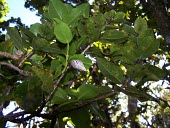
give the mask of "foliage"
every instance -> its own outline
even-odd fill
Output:
[[[103,10],[94,6],[94,11],[91,15],[90,5],[86,3],[74,7],[61,1],[50,0],[48,8],[42,15],[42,24],[38,23],[34,24],[28,29],[20,26],[19,29],[10,27],[7,28],[7,33],[10,38],[0,44],[0,91],[1,110],[6,107],[5,103],[9,103],[9,101],[16,101],[17,105],[24,111],[16,114],[11,113],[4,116],[0,116],[0,124],[3,125],[8,121],[26,124],[35,117],[41,117],[44,119],[41,123],[40,127],[52,127],[57,126],[62,128],[69,124],[75,127],[82,127],[86,128],[91,127],[126,127],[130,124],[132,127],[139,125],[143,126],[142,122],[136,121],[139,115],[147,121],[146,126],[158,126],[153,122],[149,123],[147,116],[143,115],[148,111],[148,107],[150,102],[157,105],[162,109],[169,107],[168,101],[164,98],[155,96],[160,92],[152,92],[152,84],[162,80],[169,80],[169,71],[164,67],[158,66],[162,56],[169,57],[167,53],[169,53],[163,41],[155,36],[155,31],[149,27],[147,21],[141,16],[135,17],[134,22],[126,11],[121,9],[121,3],[118,11],[108,8],[108,10]],[[121,110],[119,100],[124,93],[128,98],[128,106],[129,117],[124,112],[117,114]],[[79,60],[87,70],[85,71],[74,69],[71,63],[74,60]],[[132,9],[134,0],[129,3],[124,2],[125,5]],[[141,106],[137,107],[137,99]],[[36,121],[32,124],[36,125]]]

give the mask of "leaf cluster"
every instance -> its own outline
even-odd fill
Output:
[[[90,16],[90,6],[86,3],[74,7],[59,0],[50,0],[47,11],[43,13],[42,23],[35,23],[28,29],[21,27],[18,28],[8,27],[7,32],[10,38],[9,40],[5,41],[0,44],[0,51],[3,53],[0,57],[0,78],[1,87],[0,96],[0,102],[4,103],[6,100],[11,101],[15,101],[24,112],[32,115],[18,119],[19,115],[13,115],[13,118],[8,118],[8,115],[0,118],[0,119],[23,123],[35,116],[42,117],[51,121],[51,123],[45,121],[39,126],[50,125],[52,127],[57,123],[60,127],[64,127],[68,122],[77,127],[109,127],[118,126],[119,120],[112,122],[110,117],[116,114],[115,111],[119,109],[117,102],[119,93],[122,92],[128,96],[137,98],[140,102],[153,101],[161,104],[160,100],[147,93],[150,88],[144,88],[144,84],[151,81],[155,81],[164,80],[169,75],[168,71],[153,64],[158,62],[151,58],[158,56],[162,52],[160,48],[161,41],[156,38],[153,30],[149,28],[146,20],[139,16],[135,21],[133,26],[128,25],[125,12],[112,10],[105,12],[97,12]],[[86,72],[75,69],[70,65],[72,60],[80,60],[86,69]],[[10,56],[18,55],[18,51],[22,51],[18,60],[13,60],[7,56],[2,56],[7,53],[12,55]],[[13,89],[6,93],[10,86]],[[46,108],[44,115],[40,113]],[[114,106],[110,112],[110,106]],[[136,85],[131,85],[132,81]]]

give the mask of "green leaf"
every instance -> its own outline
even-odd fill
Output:
[[[82,107],[84,108],[77,109],[73,111],[68,112],[66,116],[69,117],[71,117],[71,120],[74,124],[76,128],[91,128],[90,124],[91,126],[90,116],[88,112],[88,109],[86,107]]]
[[[147,28],[147,24],[146,20],[144,20],[141,16],[139,17],[135,20],[134,27],[134,29],[136,33],[139,33],[146,30],[148,27]]]
[[[133,97],[134,97],[136,98],[142,102],[153,100],[151,101],[157,101],[158,103],[158,100],[145,92],[140,90],[133,86],[127,86],[126,89],[122,89],[122,88],[116,85],[115,86],[115,90],[121,92],[122,92],[127,95]]]
[[[84,100],[91,99],[97,96],[98,96],[99,92],[98,94],[98,90],[96,86],[95,85],[87,84],[83,84],[85,85],[81,85],[77,90],[77,98],[80,100]]]
[[[39,29],[40,35],[44,38],[51,41],[54,36],[55,36],[53,30],[53,25],[52,27],[51,23],[47,23],[49,22],[46,23],[41,25]]]
[[[117,23],[122,22],[123,22],[123,21],[125,17],[125,13],[121,12],[117,12],[115,15],[114,20],[113,18],[114,22],[119,22]]]
[[[85,27],[86,31],[86,36],[87,34],[89,38],[94,41],[94,40],[98,40],[100,36],[100,28],[96,28],[94,19],[90,18],[89,17],[86,21]]]
[[[15,46],[18,50],[24,51],[25,44],[24,43],[21,38],[17,29],[13,27],[12,29],[12,27],[8,27],[7,30],[7,32],[13,42]]]
[[[22,32],[30,38],[32,38],[32,39],[36,37],[31,31],[21,26],[19,27]]]
[[[135,32],[134,28],[126,24],[123,25],[123,30],[128,34],[134,34],[135,36]]]
[[[70,63],[72,59],[73,60],[78,60],[82,61],[86,69],[89,69],[92,64],[92,61],[88,58],[87,58],[82,54],[75,54],[69,58]]]
[[[66,7],[62,1],[60,0],[50,0],[49,5],[49,15],[51,19],[53,18],[57,18],[61,20],[63,20],[63,17],[69,13],[67,13],[68,9],[67,11],[68,7],[67,9]]]
[[[147,68],[142,66],[143,65],[137,64],[133,65],[130,65],[126,67],[127,69],[127,74],[129,78],[130,78],[135,82],[142,80],[145,75],[146,77],[146,72],[148,72]]]
[[[31,25],[30,30],[36,37],[39,33],[40,35],[40,30],[41,24],[39,23],[34,23],[36,24]]]
[[[148,70],[148,72],[146,72],[146,75],[144,79],[141,79],[146,82],[147,81],[158,81],[164,79],[166,75],[166,71],[159,68],[155,66],[151,65],[149,65]]]
[[[103,31],[106,27],[106,20],[103,14],[99,12],[98,13],[98,14],[93,16],[93,18],[95,22],[95,26],[97,29],[98,27],[100,31]]]
[[[21,82],[23,83],[20,83],[16,90],[14,96],[15,94],[16,101],[22,109],[26,110],[27,111],[32,112],[36,110],[36,108],[40,106],[41,105],[42,95],[42,84],[39,78],[35,77],[32,77],[27,79],[23,81]]]
[[[67,13],[70,13],[72,11],[73,7],[69,4],[64,4],[65,8],[66,6]]]
[[[43,66],[42,62],[41,62],[44,58],[41,56],[37,54],[34,54],[29,58],[32,65],[37,66],[42,68]]]
[[[14,49],[14,45],[12,41],[10,40],[6,40],[8,41],[1,42],[0,45],[0,51],[9,53],[13,53]]]
[[[115,83],[119,84],[123,82],[124,78],[124,74],[120,67],[120,66],[117,65],[113,63],[108,61],[105,59],[101,58],[97,58],[97,63],[99,67],[100,71],[101,69],[102,74]]]
[[[72,32],[68,25],[66,23],[62,22],[58,24],[54,27],[54,33],[56,37],[59,41],[63,43],[67,43],[71,42],[71,41],[73,37]]]
[[[68,101],[68,97],[66,93],[62,88],[58,87],[57,91],[55,92],[53,97],[51,101],[53,102],[51,103],[57,104],[61,104],[67,101]]]
[[[110,19],[114,18],[114,17],[116,13],[116,11],[114,10],[110,10],[112,11],[106,12],[105,11],[104,16],[106,19]]]
[[[32,42],[32,48],[33,46],[34,50],[41,51],[45,51],[46,48],[50,46],[50,44],[47,40],[43,38],[37,38],[39,37],[35,38],[34,38]]]
[[[45,69],[41,69],[36,66],[32,66],[32,71],[40,78],[43,83],[43,90],[49,92],[53,89],[53,76],[51,72],[49,70]]]
[[[72,42],[69,48],[69,55],[74,55],[80,46],[81,45],[86,44],[84,43],[88,43],[88,39],[86,35],[84,36],[82,36],[78,41]],[[66,46],[66,48],[67,48],[67,47]]]
[[[112,91],[112,90],[113,89],[108,86],[99,86],[97,87],[99,94],[105,94]]]
[[[57,54],[64,54],[64,52],[60,49],[56,43],[50,44],[50,42],[43,38],[37,38],[39,37],[35,38],[34,38],[32,42],[32,46],[34,49],[34,50],[38,51],[42,51],[46,53],[50,53],[54,54],[55,57]]]
[[[78,6],[77,7],[72,9],[73,10],[70,10],[69,14],[64,16],[63,21],[64,22],[70,26],[71,24],[71,26],[75,25],[80,18],[80,16],[81,16],[89,17],[89,4],[82,4]]]
[[[136,50],[136,55],[140,56],[138,57],[141,58],[146,58],[150,56],[158,50],[160,43],[158,40],[154,39],[154,37],[150,36],[146,36],[148,37],[144,37],[143,39],[137,41],[138,47]]]
[[[62,72],[62,68],[63,64],[57,59],[55,59],[51,61],[51,65],[50,70],[53,72],[55,72],[54,79],[58,77]]]
[[[116,30],[107,30],[102,34],[101,39],[104,40],[108,40],[115,41],[113,40],[118,41],[123,41],[129,36],[124,32]]]

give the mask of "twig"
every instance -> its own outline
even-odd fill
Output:
[[[33,51],[32,51],[26,55],[19,64],[18,67],[22,67],[23,63],[35,52]]]
[[[81,54],[85,54],[85,53],[91,46],[94,42],[91,42],[83,51]]]
[[[12,60],[16,60],[16,61],[20,59],[17,55],[14,54],[13,56],[12,54],[5,52],[1,52],[0,50],[0,56],[4,56],[4,57],[12,59]]]
[[[73,107],[63,111],[57,113],[59,113],[66,112],[78,109],[79,108],[89,105],[89,104],[97,101],[102,100],[104,99],[112,96],[116,93],[118,92],[111,92],[105,95],[103,95],[94,99],[90,100],[88,100],[88,101],[77,105]]]
[[[54,85],[54,89],[53,90],[47,98],[45,102],[45,104],[49,101],[55,92],[57,88],[59,83],[60,83],[61,80],[64,76],[67,71],[71,66],[69,65],[65,68],[67,69],[63,72],[55,83]],[[86,51],[90,48],[93,43],[93,42],[89,44],[84,50],[81,54],[85,54]]]
[[[0,62],[0,65],[4,65],[7,66],[12,69],[18,72],[20,73],[18,74],[25,76],[25,77],[29,77],[30,75],[30,74],[20,69],[12,64],[11,64],[4,62]]]
[[[30,119],[34,116],[41,117],[47,119],[53,119],[53,118],[55,114],[55,113],[42,114],[40,113],[32,113],[31,115],[21,119],[18,119],[16,118],[25,114],[30,114],[24,111],[21,112],[11,114],[13,113],[11,113],[5,116],[0,116],[0,120],[13,121],[11,122],[19,123],[23,121],[23,120],[26,121]],[[73,107],[66,110],[61,111],[57,111],[56,115],[57,114],[64,112],[67,112],[78,109],[85,106],[89,105],[89,104],[97,101],[102,100],[109,97],[113,96],[116,92],[111,92],[105,95],[103,95],[94,99],[87,101],[83,103],[81,103]]]
[[[71,66],[67,66],[66,70],[63,72],[57,80],[54,85],[54,89],[53,90],[47,98],[45,102],[45,104],[49,101],[55,92],[58,86],[58,84],[59,84],[61,80],[64,76],[67,71]]]

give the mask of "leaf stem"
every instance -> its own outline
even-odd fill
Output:
[[[67,48],[66,57],[65,66],[62,72],[62,73],[65,72],[66,69],[68,64],[69,52],[69,43],[67,43]]]

